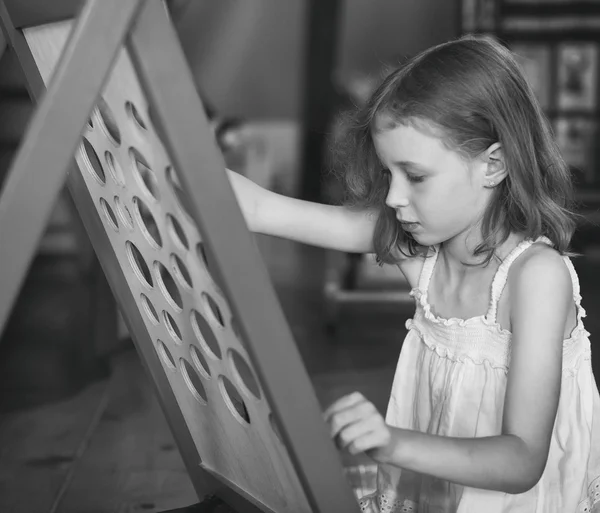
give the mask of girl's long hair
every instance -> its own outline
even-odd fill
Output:
[[[560,253],[572,256],[569,247],[576,225],[571,172],[562,157],[546,118],[533,92],[511,52],[492,38],[478,36],[467,36],[428,49],[388,76],[377,89],[365,106],[353,112],[345,121],[344,138],[337,145],[336,160],[341,158],[340,173],[345,186],[345,204],[353,208],[375,210],[379,213],[374,238],[375,252],[379,263],[397,263],[401,249],[406,247],[410,256],[426,253],[428,248],[419,245],[409,234],[402,231],[392,209],[385,205],[389,184],[375,150],[372,137],[378,117],[384,115],[392,121],[392,126],[414,124],[422,121],[441,130],[445,144],[468,159],[476,157],[496,142],[500,142],[508,175],[494,190],[492,199],[481,221],[482,241],[475,250],[474,255],[484,255],[486,264],[494,256],[496,248],[506,240],[511,232],[523,233],[527,238],[548,237]]]

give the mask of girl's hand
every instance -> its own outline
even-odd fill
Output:
[[[339,448],[348,451],[351,455],[363,452],[376,461],[382,463],[391,459],[393,449],[391,430],[373,404],[364,398],[362,394],[357,392],[345,396],[333,403],[323,414],[324,419],[329,425],[331,435]]]

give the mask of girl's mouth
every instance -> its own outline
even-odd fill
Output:
[[[420,223],[416,222],[411,222],[401,221],[400,224],[403,230],[408,231],[412,231],[418,227]]]

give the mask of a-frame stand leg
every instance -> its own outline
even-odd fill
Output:
[[[63,55],[46,94],[50,101],[42,102],[33,115],[31,124],[5,181],[0,200],[0,258],[3,264],[0,276],[0,334],[4,326],[20,289],[51,211],[64,184],[66,172],[72,161],[78,139],[82,132],[106,77],[126,35],[140,2],[136,0],[96,0],[88,3],[80,15],[80,21],[72,36],[71,51]],[[46,123],[48,117],[56,121],[52,127]],[[62,83],[77,84],[77,87],[62,87]],[[66,104],[84,108],[63,109]],[[0,4],[2,10],[6,21],[8,17],[4,6]],[[113,4],[112,10],[104,4]]]

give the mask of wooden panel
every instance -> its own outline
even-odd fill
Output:
[[[167,164],[166,156],[153,131],[148,115],[148,107],[134,74],[127,52],[123,50],[119,55],[115,67],[84,135],[85,142],[76,156],[82,184],[87,190],[81,189],[79,194],[91,194],[93,208],[99,207],[100,198],[108,198],[107,207],[100,207],[100,216],[94,213],[99,222],[111,231],[105,233],[111,240],[116,235],[118,245],[115,249],[121,260],[124,275],[121,281],[128,281],[136,299],[143,293],[148,299],[148,308],[156,308],[159,321],[156,326],[146,314],[146,310],[139,311],[153,339],[136,340],[142,347],[141,352],[150,367],[156,364],[170,384],[182,397],[183,404],[190,410],[201,405],[191,393],[186,380],[181,373],[171,371],[167,354],[173,354],[177,365],[179,358],[184,358],[187,377],[196,380],[198,375],[188,348],[176,339],[172,328],[167,328],[166,316],[169,312],[171,326],[176,323],[187,341],[195,339],[191,323],[181,319],[176,305],[166,299],[153,274],[151,278],[154,287],[146,287],[140,281],[140,269],[135,270],[134,247],[143,250],[145,255],[135,254],[148,261],[151,270],[153,261],[165,260],[167,270],[172,268],[168,256],[180,254],[181,266],[187,266],[196,284],[209,280],[204,288],[216,296],[212,280],[205,275],[196,276],[192,262],[200,257],[195,248],[201,242],[189,219],[178,215],[181,211],[172,197],[159,218],[155,210],[162,205],[151,194],[157,194],[166,203],[169,192],[174,195],[172,186],[168,186],[166,170]],[[50,26],[31,28],[26,31],[26,37],[44,80],[49,80],[70,32],[70,22],[63,22]],[[193,242],[193,250],[186,255],[185,249],[173,239],[175,232],[169,233],[165,216],[167,209],[176,215],[175,222],[181,223]],[[229,433],[232,439],[238,439],[241,426],[222,402],[222,408],[233,421],[229,427],[239,432]],[[158,237],[156,230],[160,233],[160,243],[168,250],[166,258],[156,252],[157,244],[152,245],[152,235]],[[181,451],[197,465],[200,460],[190,446]],[[215,427],[206,436],[225,437],[227,432],[222,426]],[[213,439],[208,444],[214,459],[220,458],[218,443]],[[132,155],[152,165],[149,169],[134,163]],[[164,393],[168,385],[166,380],[164,386],[158,387],[164,401],[170,404]],[[110,227],[112,219],[109,208],[115,216],[114,220],[120,232]],[[196,360],[203,357],[196,340]],[[133,107],[137,117],[147,128],[143,129],[133,116]],[[162,351],[157,353],[154,348],[160,338]],[[107,151],[112,155],[113,166],[108,166]],[[203,301],[198,301],[197,311],[204,311]],[[207,420],[202,415],[197,421],[200,426]],[[221,438],[222,444],[230,445],[228,438]],[[220,395],[218,383],[212,393]],[[131,110],[126,110],[126,100],[131,102]],[[107,251],[96,247],[101,257]],[[120,233],[132,246],[127,245],[124,239],[119,240]],[[140,332],[130,326],[130,333]],[[162,364],[169,372],[164,374]],[[202,273],[196,263],[197,272]],[[137,309],[135,299],[132,306]],[[257,445],[249,442],[248,447]],[[159,166],[158,159],[164,162]]]
[[[358,509],[323,421],[316,398],[268,281],[267,275],[243,222],[214,143],[174,32],[165,30],[167,19],[159,2],[149,1],[131,41],[165,130],[169,135],[169,154],[156,133],[149,104],[126,51],[120,52],[75,156],[80,171],[70,174],[70,186],[82,217],[144,361],[150,372],[200,496],[205,483],[198,484],[193,470],[201,467],[264,511],[299,513],[303,511],[349,512]],[[27,30],[26,37],[45,81],[50,78],[62,44],[67,40],[69,27],[62,24]],[[281,439],[276,425],[284,426]]]
[[[104,271],[111,284],[113,292],[122,305],[129,304],[135,305],[138,297],[134,297],[126,282],[124,271],[116,264],[114,252],[112,254],[108,233],[104,231],[103,220],[96,211],[97,207],[89,193],[83,174],[77,168],[69,174],[67,182],[71,193],[77,199],[77,203],[83,222],[88,233],[96,233],[93,242]],[[208,475],[198,465],[199,459],[192,440],[183,422],[180,411],[177,407],[166,376],[155,376],[155,389],[163,404],[174,405],[171,409],[166,408],[171,428],[175,436],[196,490],[199,497],[219,491],[221,495],[228,496],[231,490]],[[49,80],[53,67],[58,63],[60,55],[68,38],[71,28],[70,21],[58,24],[28,29],[27,36],[44,48],[33,49],[38,57],[49,47],[56,49],[53,54],[43,54],[52,62],[51,66],[42,67],[46,73],[44,77],[40,75],[33,55],[24,36],[22,42],[16,33],[12,37],[18,44],[19,49],[18,54],[21,63],[27,63],[27,85],[37,97],[43,97],[43,79]],[[130,333],[140,333],[145,325],[143,314],[136,307],[127,317],[126,322]],[[162,369],[162,364],[151,346],[146,349],[144,361],[148,367]],[[235,493],[229,498],[233,503],[238,497]],[[253,511],[244,501],[245,511]],[[93,128],[93,117],[88,128]],[[65,112],[70,110],[63,106]],[[42,86],[37,85],[38,80]]]
[[[146,336],[136,336],[143,357],[151,350],[162,364],[161,371],[167,378],[194,438],[204,466],[279,513],[309,511],[282,442],[274,437],[268,405],[242,386],[228,354],[246,363],[250,359],[232,331],[219,325],[218,314],[229,327],[232,314],[220,288],[206,271],[202,260],[203,240],[177,194],[181,194],[178,179],[148,116],[149,107],[135,74],[127,52],[123,50],[119,54],[113,71],[105,87],[76,157],[81,174],[100,217],[130,289],[138,300],[134,305],[125,305],[125,316],[128,306],[140,309],[146,325]],[[26,36],[45,80],[52,75],[52,60],[48,48],[61,46],[45,44],[49,40],[66,42],[69,27],[63,23],[54,26],[27,30]],[[228,403],[224,398],[224,383],[235,383],[241,394]],[[234,404],[246,410],[251,419],[251,427],[236,410]]]
[[[270,445],[279,446],[278,429],[287,450],[280,461],[287,466],[285,455],[289,455],[312,511],[352,511],[357,505],[342,474],[338,455],[322,420],[321,411],[255,245],[247,229],[224,170],[223,160],[217,149],[176,36],[157,3],[148,2],[132,35],[130,48],[138,71],[143,78],[145,88],[163,128],[171,164],[177,169],[182,189],[194,193],[185,195],[183,207],[199,229],[209,258],[207,266],[210,276],[227,299],[223,304],[226,308],[215,325],[226,341],[229,334],[229,358],[233,355],[234,365],[230,361],[220,370],[236,372],[235,352],[243,348],[248,355],[253,372],[262,386],[248,386],[259,390],[253,394],[259,401],[256,420],[252,427],[257,431],[240,432],[240,446],[223,445],[220,449],[222,461],[216,470],[237,478],[229,482],[240,484],[255,482],[260,488],[248,488],[253,495],[270,493],[281,504],[276,511],[299,510],[304,507],[289,494],[295,489],[295,475],[281,476],[276,458],[271,461],[279,481],[269,480],[270,465],[261,468],[261,476],[241,476],[240,463],[262,461],[261,446],[248,447],[253,440],[264,443],[268,452]],[[215,312],[204,305],[204,314],[210,323]],[[287,486],[282,492],[268,489],[281,484]],[[192,430],[196,428],[198,418],[187,422]],[[285,494],[284,502],[272,492]],[[270,406],[261,412],[263,399]]]

